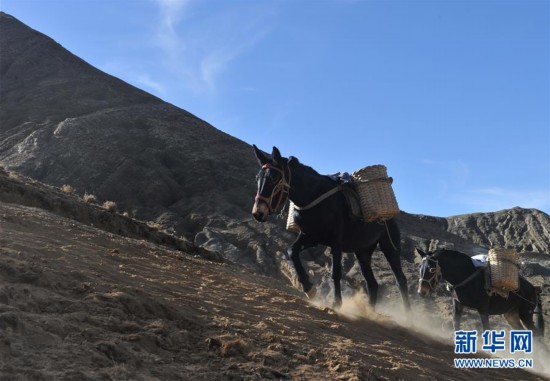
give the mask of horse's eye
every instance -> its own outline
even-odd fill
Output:
[[[266,180],[272,183],[275,182],[275,176],[271,173],[267,173],[266,176]]]
[[[431,268],[429,269],[430,273],[435,273],[436,271],[436,269],[435,268]]]

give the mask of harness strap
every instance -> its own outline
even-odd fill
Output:
[[[463,286],[469,282],[482,271],[482,268],[478,268],[478,269],[463,281],[456,285],[452,285],[455,289],[459,287]]]
[[[307,205],[303,207],[299,207],[295,205],[295,209],[298,210],[307,210],[312,208],[331,196],[342,190],[342,188],[339,184],[337,187],[333,188],[320,196]]]

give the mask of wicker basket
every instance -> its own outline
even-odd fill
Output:
[[[294,209],[295,211],[295,205],[291,202],[293,201],[289,201],[289,205],[288,214],[286,225],[286,229],[290,231],[298,233],[300,232],[300,228],[299,227],[294,220],[293,215]]]
[[[503,289],[509,291],[516,291],[519,287],[519,255],[514,249],[494,248],[488,251],[488,258],[491,274],[491,286],[498,289]]]
[[[354,181],[355,187],[360,199],[361,209],[363,217],[366,221],[385,220],[395,217],[399,212],[399,208],[391,185],[393,181],[392,178],[387,176],[387,171],[385,165],[374,165],[360,169],[352,174]]]

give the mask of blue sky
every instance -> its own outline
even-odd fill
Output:
[[[0,8],[36,30],[46,34],[89,63],[194,114],[223,131],[269,152],[275,144],[285,156],[293,155],[323,173],[355,170],[371,164],[386,164],[401,209],[408,212],[442,216],[497,210],[518,206],[550,212],[550,0],[370,1],[338,0],[326,1],[118,0],[1,0]]]

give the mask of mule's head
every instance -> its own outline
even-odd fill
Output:
[[[415,249],[416,253],[422,258],[419,268],[419,283],[417,292],[420,296],[425,297],[435,289],[439,283],[441,279],[441,270],[439,266],[438,260],[434,257],[432,253],[426,253],[419,249]]]
[[[252,210],[252,214],[257,221],[265,222],[270,214],[276,211],[286,202],[290,186],[289,182],[290,173],[287,165],[285,164],[286,160],[281,155],[279,150],[274,146],[271,156],[266,154],[253,145],[255,153],[261,168],[257,176],[257,192]]]

